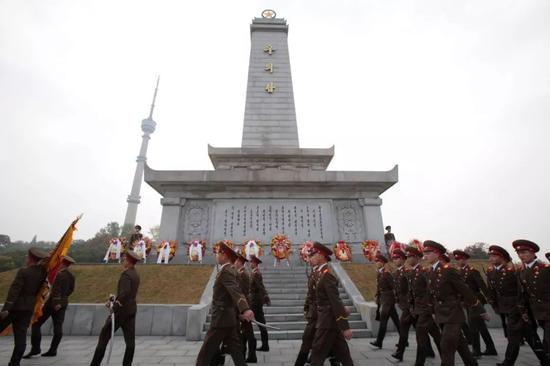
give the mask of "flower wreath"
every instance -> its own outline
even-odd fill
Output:
[[[291,243],[287,236],[283,234],[276,234],[271,240],[270,244],[271,248],[271,252],[274,257],[278,259],[288,259],[290,252],[291,247]],[[285,247],[282,251],[279,248],[281,244]]]
[[[363,254],[367,259],[370,262],[374,261],[375,257],[380,253],[380,250],[378,241],[374,240],[366,240],[361,243],[361,246]]]
[[[347,262],[352,260],[351,251],[350,247],[349,247],[348,243],[342,240],[339,240],[334,246],[333,250],[336,258],[338,261]]]
[[[303,244],[299,249],[299,253],[300,259],[304,262],[308,262],[309,252],[313,246],[314,245],[312,241],[307,241],[303,243]]]
[[[177,245],[175,241],[173,240],[171,240],[167,242],[169,242],[170,249],[169,258],[169,262],[174,257],[177,249]],[[165,240],[161,240],[156,249],[157,249],[157,253],[158,255],[164,246]]]
[[[186,241],[187,249],[187,256],[192,262],[198,261],[198,257],[193,256],[192,258],[190,255],[190,251],[192,244],[194,244],[196,242],[201,245],[201,249],[203,260],[206,252],[206,241],[204,240],[192,240],[187,242]]]
[[[258,257],[258,258],[262,256],[262,245],[260,240],[257,240],[253,239],[251,240],[247,240],[243,241],[243,243],[240,249],[240,254],[246,258],[246,248],[249,243],[252,242],[255,244],[258,249],[256,257]]]

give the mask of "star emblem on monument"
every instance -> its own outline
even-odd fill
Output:
[[[276,17],[276,13],[275,11],[270,9],[267,9],[262,12],[262,17],[268,19],[272,19]]]

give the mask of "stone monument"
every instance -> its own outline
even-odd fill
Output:
[[[145,181],[162,195],[161,239],[176,240],[179,244],[195,239],[205,239],[209,247],[218,240],[229,239],[240,245],[244,240],[255,239],[267,245],[273,236],[279,233],[287,235],[295,248],[307,240],[318,241],[331,246],[339,240],[350,242],[355,259],[362,258],[359,245],[363,240],[374,239],[383,245],[384,237],[380,195],[398,181],[397,165],[391,171],[331,171],[326,169],[334,155],[334,148],[300,148],[298,136],[287,38],[288,26],[285,19],[277,18],[274,11],[265,10],[260,18],[254,18],[250,26],[251,44],[243,133],[241,147],[233,148],[208,147],[208,153],[215,170],[191,171],[161,171],[145,166]],[[178,255],[185,255],[185,250],[178,250]]]

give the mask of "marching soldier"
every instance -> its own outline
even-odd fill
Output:
[[[416,331],[417,351],[416,355],[415,366],[423,366],[427,357],[436,357],[431,346],[430,335],[440,351],[441,334],[440,329],[433,320],[433,311],[431,303],[431,296],[428,285],[428,276],[429,272],[420,265],[420,261],[423,255],[416,247],[406,247],[407,257],[407,261],[411,268],[411,272],[409,286],[409,300],[412,315],[416,318]]]
[[[219,353],[220,345],[224,343],[234,362],[235,366],[246,366],[245,359],[242,352],[238,329],[238,319],[245,321],[251,321],[254,317],[254,313],[250,309],[247,301],[240,289],[237,279],[237,275],[235,269],[230,265],[235,261],[237,254],[228,246],[222,242],[218,242],[219,249],[216,254],[216,258],[217,262],[220,266],[213,288],[212,309],[212,321],[196,360],[196,366],[207,366],[214,357]]]
[[[395,303],[394,284],[392,274],[386,266],[388,259],[382,255],[377,255],[375,260],[378,266],[377,283],[376,302],[380,310],[380,324],[376,341],[369,343],[373,349],[381,349],[382,347],[387,328],[387,323],[390,316],[396,327],[399,333],[399,318],[395,308]]]
[[[445,246],[427,239],[424,243],[424,258],[431,264],[432,268],[429,274],[429,287],[435,315],[435,321],[442,326],[442,333],[440,346],[442,366],[453,366],[455,362],[455,355],[457,351],[466,366],[478,366],[477,362],[470,351],[466,340],[461,332],[461,325],[465,322],[465,318],[461,302],[463,301],[466,308],[473,314],[479,314],[483,320],[488,320],[489,316],[485,312],[479,301],[470,289],[462,280],[458,272],[449,263],[444,263],[440,259],[446,252]]]
[[[14,280],[9,288],[6,301],[0,313],[0,333],[11,324],[13,328],[14,344],[14,348],[8,366],[19,366],[26,347],[26,333],[33,313],[36,297],[40,289],[46,278],[47,273],[45,268],[41,262],[41,260],[47,257],[48,254],[37,248],[31,248],[28,252],[26,260],[26,267],[19,269]]]
[[[513,242],[513,245],[523,265],[519,272],[519,276],[524,295],[525,308],[529,307],[533,314],[536,321],[542,326],[544,333],[544,348],[547,352],[550,348],[550,264],[546,264],[538,260],[536,254],[540,249],[538,245],[528,240],[521,239]]]
[[[256,348],[256,341],[253,330],[252,323],[248,321],[240,321],[240,328],[241,340],[243,347],[243,355],[246,355],[247,344],[248,346],[248,357],[246,360],[247,363],[257,363]],[[248,297],[250,290],[250,277],[245,269],[245,263],[249,261],[243,256],[237,252],[237,258],[235,261],[235,267],[237,271],[237,281],[242,292],[245,297]]]
[[[311,366],[322,366],[331,351],[335,358],[341,362],[344,366],[353,366],[353,362],[351,358],[349,348],[346,341],[352,339],[352,333],[348,321],[349,311],[344,306],[339,296],[337,278],[329,271],[328,264],[332,251],[316,241],[309,254],[309,259],[312,266],[316,266],[317,278],[315,293],[317,304],[317,318],[315,335],[312,347],[312,355]]]
[[[504,315],[506,323],[507,335],[508,343],[506,349],[504,362],[496,364],[502,366],[513,366],[518,356],[522,339],[525,338],[542,365],[548,365],[548,360],[538,336],[523,318],[522,314],[526,312],[525,308],[518,302],[522,295],[521,285],[519,283],[518,272],[513,264],[510,254],[503,248],[496,245],[489,246],[489,260],[491,264],[487,271],[487,278],[489,286],[488,299],[489,302],[497,314]]]
[[[494,343],[484,320],[478,315],[473,313],[467,309],[469,332],[474,357],[489,356],[496,356],[497,352]],[[469,254],[461,250],[454,250],[453,255],[460,268],[460,274],[463,280],[470,288],[480,302],[482,306],[487,304],[488,289],[478,270],[470,266],[466,261],[470,258]],[[483,339],[487,350],[482,353],[480,347],[480,334]]]
[[[32,325],[31,340],[32,347],[30,352],[22,358],[26,359],[41,353],[41,327],[51,316],[53,325],[53,335],[50,347],[48,351],[41,356],[46,357],[52,357],[57,355],[57,349],[62,338],[63,324],[68,303],[68,297],[73,293],[75,281],[74,275],[68,270],[69,266],[75,263],[74,259],[67,255],[63,258],[61,266],[54,280],[49,298],[43,306],[43,315]]]
[[[410,327],[414,324],[414,319],[410,311],[409,296],[409,272],[405,267],[406,255],[402,250],[398,249],[392,253],[392,262],[396,265],[397,269],[393,275],[394,285],[394,293],[397,304],[402,311],[399,323],[399,340],[396,352],[390,356],[399,361],[403,361],[403,354],[408,344],[408,335]]]
[[[318,278],[318,274],[315,267],[312,267],[311,273],[308,276],[308,289],[304,306],[304,316],[307,322],[302,337],[302,342],[298,356],[295,362],[294,366],[303,366],[307,363],[308,356],[312,346],[315,335],[315,329],[317,318],[316,286]],[[309,261],[308,257],[305,261]]]
[[[261,323],[266,323],[262,305],[271,305],[270,299],[264,285],[262,276],[259,270],[259,266],[262,262],[257,256],[251,256],[250,262],[252,270],[250,287],[249,302],[252,310],[257,321]],[[259,327],[262,345],[257,351],[269,352],[268,333],[266,327]]]
[[[140,256],[131,250],[127,250],[124,257],[123,266],[124,270],[121,274],[118,283],[116,296],[114,302],[106,304],[109,308],[111,314],[114,314],[115,320],[114,329],[122,328],[123,333],[126,346],[123,358],[123,366],[129,366],[132,364],[135,348],[135,324],[137,308],[136,298],[140,282],[139,276],[135,268],[135,264],[141,260]],[[112,323],[112,316],[109,316],[100,332],[99,339],[91,362],[91,366],[100,366],[104,356],[107,345],[111,337]]]

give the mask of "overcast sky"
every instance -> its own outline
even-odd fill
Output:
[[[289,44],[301,147],[337,147],[330,170],[388,170],[399,164],[399,183],[382,195],[384,224],[391,224],[399,240],[407,241],[413,238],[438,240],[452,249],[479,241],[507,246],[516,238],[529,238],[550,252],[550,146],[550,2],[545,0],[399,1],[188,1],[39,1],[1,0],[0,5],[0,110],[2,114],[0,152],[0,232],[11,236],[12,240],[29,240],[36,234],[41,240],[57,240],[73,217],[84,212],[76,238],[88,238],[109,221],[123,221],[141,139],[140,122],[147,116],[157,74],[162,75],[154,117],[158,126],[149,144],[148,163],[154,169],[213,169],[207,154],[207,144],[219,147],[240,146],[250,47],[249,23],[266,8],[274,8],[290,25]],[[137,221],[147,230],[160,222],[160,195],[144,183]]]

